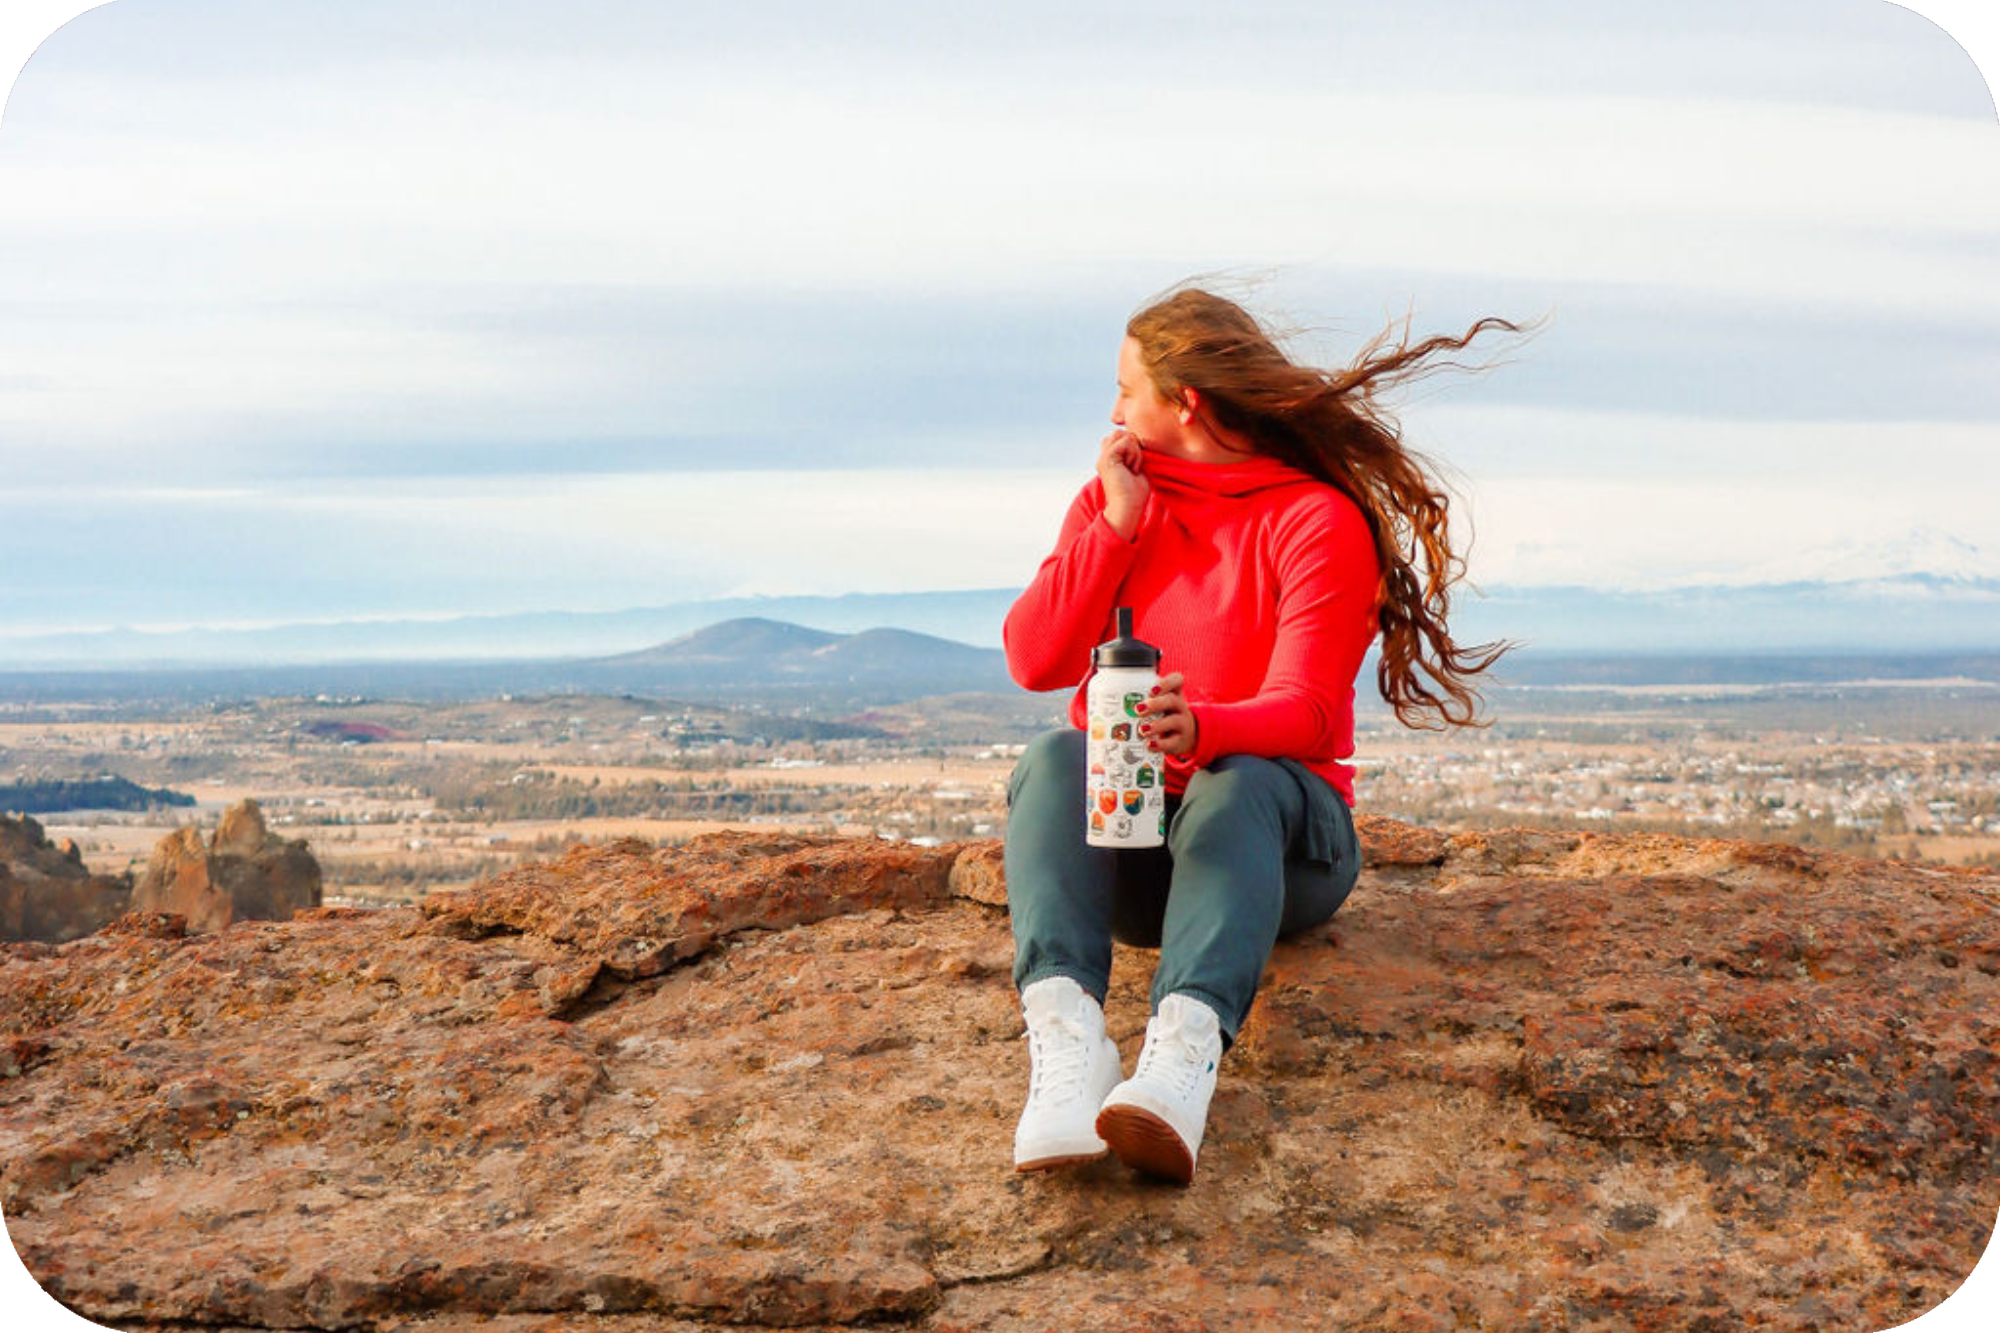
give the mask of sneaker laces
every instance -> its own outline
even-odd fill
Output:
[[[1090,1055],[1089,1031],[1082,1021],[1068,1014],[1056,1013],[1047,1016],[1025,1032],[1031,1046],[1031,1098],[1042,1098],[1053,1104],[1064,1104],[1083,1094]]]
[[[1187,1039],[1180,1027],[1167,1028],[1163,1025],[1149,1036],[1143,1048],[1133,1079],[1153,1078],[1171,1086],[1180,1098],[1192,1097],[1200,1080],[1213,1066],[1201,1049]]]

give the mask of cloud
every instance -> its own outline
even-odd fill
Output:
[[[302,491],[42,496],[31,506],[0,496],[23,520],[0,531],[0,569],[30,570],[53,549],[65,552],[60,579],[25,579],[6,591],[16,619],[34,624],[288,619],[522,609],[608,609],[749,593],[826,593],[1022,586],[1052,547],[1063,510],[1090,471],[1084,463],[1061,469],[710,470],[705,472],[347,481]],[[1455,539],[1470,546],[1471,576],[1483,586],[1558,583],[1655,588],[1787,559],[1799,551],[1855,540],[1888,539],[1925,524],[1969,538],[1984,532],[1998,466],[1976,430],[1932,427],[1667,420],[1621,422],[1639,445],[1634,476],[1587,475],[1571,461],[1601,446],[1602,420],[1589,414],[1483,411],[1433,416],[1439,437],[1525,451],[1509,476],[1462,467],[1453,475]],[[1964,466],[1949,489],[1927,476],[1887,470],[1867,495],[1781,461],[1902,456],[1917,444],[1948,451]],[[1732,457],[1776,461],[1734,468]]]
[[[1473,499],[1477,536],[1468,561],[1470,578],[1484,586],[1566,585],[1601,588],[1656,589],[1701,582],[1733,582],[1746,566],[1779,566],[1803,551],[1858,539],[1887,542],[1932,519],[1960,534],[1980,534],[1978,505],[1952,502],[1941,514],[1935,506],[1911,504],[1906,494],[1875,502],[1844,487],[1761,478],[1717,484],[1716,479],[1688,476],[1637,481],[1552,475],[1489,480],[1477,487]]]
[[[1914,477],[1983,476],[1967,442],[1996,419],[2000,195],[1977,73],[1937,30],[1891,5],[1690,3],[1662,13],[1596,5],[1013,6],[972,27],[932,4],[864,11],[605,4],[564,13],[529,4],[284,6],[190,3],[94,10],[48,43],[13,91],[0,141],[0,446],[14,490],[0,493],[0,555],[32,563],[48,600],[472,609],[834,582],[880,588],[1025,579],[1102,430],[1119,328],[1140,297],[1194,271],[1270,267],[1272,304],[1333,323],[1340,353],[1415,304],[1417,331],[1459,330],[1482,313],[1556,320],[1507,367],[1413,400],[1405,419],[1478,481],[1495,569],[1596,571],[1595,540],[1633,571],[1685,557],[1702,496],[1740,473],[1771,521],[1728,530],[1714,549],[1744,556],[1917,501]],[[1804,472],[1825,504],[1796,513],[1773,497]],[[1591,527],[1620,504],[1661,521]],[[883,487],[906,512],[863,520]],[[1672,523],[1644,498],[1677,486]]]
[[[830,593],[1024,584],[1053,542],[1063,511],[1089,471],[894,470],[818,471],[403,479],[292,490],[110,497],[82,491],[25,504],[6,492],[0,502],[17,520],[0,527],[0,570],[45,573],[8,581],[9,618],[34,623],[176,622],[198,604],[200,621],[319,618],[331,615],[653,605],[747,591]]]

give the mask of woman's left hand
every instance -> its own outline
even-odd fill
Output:
[[[1163,677],[1149,698],[1138,706],[1138,711],[1146,720],[1140,723],[1140,733],[1148,738],[1149,748],[1173,755],[1187,755],[1196,748],[1198,727],[1196,720],[1183,694],[1184,676],[1176,671]]]

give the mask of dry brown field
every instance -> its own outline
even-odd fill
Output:
[[[211,829],[223,809],[247,797],[258,800],[274,833],[305,840],[324,869],[329,897],[404,900],[559,852],[568,843],[631,836],[670,842],[719,829],[795,829],[860,835],[988,837],[1004,825],[1004,789],[1015,760],[979,744],[956,745],[921,754],[894,742],[691,746],[633,724],[627,705],[588,700],[530,712],[493,702],[429,712],[405,703],[393,717],[359,704],[344,711],[266,703],[227,712],[122,721],[0,722],[0,780],[10,773],[78,775],[109,769],[140,783],[189,793],[198,805],[143,814],[70,812],[41,817],[50,837],[76,839],[91,869],[114,874],[144,866],[161,836],[190,823]],[[1564,698],[1554,711],[1512,718],[1512,727],[1438,734],[1364,722],[1358,738],[1357,809],[1394,815],[1393,794],[1427,772],[1447,774],[1446,792],[1493,792],[1492,817],[1515,822],[1521,791],[1539,786],[1537,822],[1589,827],[1586,800],[1565,785],[1595,766],[1735,763],[1790,772],[1835,753],[1870,781],[1900,772],[1922,779],[1902,800],[1909,830],[1927,824],[1924,787],[1950,766],[1972,772],[2000,770],[2000,743],[1882,738],[1855,726],[1712,734],[1710,705],[1672,707],[1647,698],[1631,711],[1599,712]],[[496,775],[533,769],[579,787],[610,791],[641,782],[758,793],[761,801],[701,818],[595,817],[489,820],[437,811],[423,784],[425,773],[478,765]],[[1877,852],[1968,864],[2000,854],[2000,824],[1978,833],[1962,820],[1939,831],[1883,831]],[[353,744],[308,733],[323,718],[361,722],[391,721],[410,739]],[[1626,691],[1634,695],[1712,696],[1721,710],[1743,687],[1677,687]],[[1634,795],[1637,816],[1675,818],[1674,812]],[[1754,771],[1731,782],[1752,794],[1765,790]],[[469,740],[425,734],[432,725]]]

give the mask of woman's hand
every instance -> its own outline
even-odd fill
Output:
[[[1121,428],[1109,434],[1102,440],[1096,470],[1106,496],[1105,518],[1122,539],[1130,542],[1136,533],[1150,490],[1150,484],[1143,475],[1143,449],[1137,437]]]
[[[1185,677],[1177,672],[1164,676],[1148,699],[1135,707],[1148,720],[1140,723],[1139,732],[1148,738],[1149,748],[1172,755],[1187,755],[1197,747],[1198,724],[1182,692]]]

